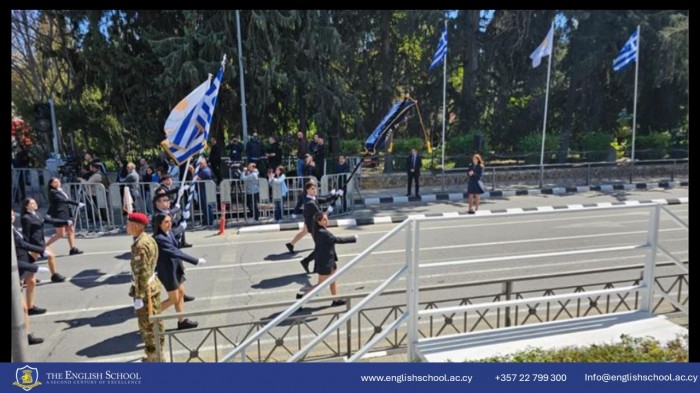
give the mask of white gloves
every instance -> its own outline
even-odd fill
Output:
[[[184,211],[182,214],[182,216],[185,220],[189,219],[190,215],[189,209],[188,211]]]
[[[179,210],[181,208],[179,204],[176,203],[174,206],[174,208]]]
[[[335,196],[337,192],[337,190],[336,189],[332,189],[330,192],[330,195]]]
[[[48,257],[52,256],[52,255],[49,250],[44,250],[43,255],[42,253],[43,257],[49,258]]]
[[[72,220],[68,220],[67,223],[68,227],[69,226],[73,225],[73,221]]]
[[[344,195],[344,191],[341,189],[342,190],[338,190],[336,194],[338,197],[342,197]]]
[[[86,206],[85,203],[79,202],[78,207],[78,208],[82,208]]]
[[[186,230],[187,226],[187,223],[184,219],[180,224],[179,226],[184,230]]]
[[[206,259],[202,258],[199,258],[197,263],[197,267],[198,266],[204,265],[207,262]]]
[[[48,273],[51,271],[46,267],[41,266],[40,268],[39,266],[37,272],[40,273]]]
[[[137,297],[134,301],[134,309],[137,310],[138,310],[144,307],[144,304],[142,299],[138,298]]]
[[[331,214],[333,211],[334,210],[332,206],[329,206],[326,211],[327,214]]]

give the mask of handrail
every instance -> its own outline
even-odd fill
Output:
[[[410,315],[408,312],[405,312],[385,329],[381,333],[377,334],[366,344],[361,348],[352,356],[345,361],[349,362],[353,362],[361,358],[372,348],[380,341],[384,339],[385,337],[396,329],[407,320]]]
[[[631,209],[635,208],[652,209],[645,243],[612,247],[501,257],[493,257],[462,261],[442,262],[420,265],[418,257],[419,245],[419,226],[423,222],[458,220],[469,219],[464,215],[453,217],[419,217],[411,216],[378,240],[321,284],[313,289],[304,296],[225,356],[221,361],[230,361],[234,356],[242,355],[242,362],[246,359],[245,350],[291,315],[304,304],[397,233],[406,227],[406,262],[366,297],[327,326],[310,341],[288,359],[289,362],[300,361],[317,345],[357,314],[373,299],[382,294],[389,285],[408,272],[411,276],[406,278],[407,285],[415,281],[419,270],[454,266],[459,264],[556,256],[565,256],[604,252],[625,251],[644,249],[648,250],[642,281],[639,285],[588,292],[584,294],[569,294],[504,301],[504,302],[468,305],[416,312],[416,307],[410,307],[400,316],[401,322],[395,322],[391,325],[393,330],[409,318],[409,328],[416,329],[415,321],[419,316],[448,313],[496,306],[501,307],[544,301],[560,300],[607,294],[638,292],[642,294],[641,310],[647,311],[651,309],[651,299],[653,298],[654,268],[657,250],[659,204],[654,202],[631,205],[615,205],[586,208],[585,210]],[[390,332],[383,332],[376,335],[352,357],[349,353],[349,359],[357,359],[364,355],[375,344]],[[545,211],[533,211],[505,212],[509,216],[513,216],[567,212],[557,209]],[[418,341],[417,334],[409,335],[409,356]],[[418,301],[418,295],[412,295],[406,300],[412,304]]]
[[[496,308],[542,302],[556,301],[601,295],[606,295],[619,293],[638,292],[648,288],[644,285],[633,285],[633,286],[596,290],[584,292],[575,292],[575,293],[536,297],[512,300],[508,300],[475,304],[447,307],[436,309],[430,309],[418,311],[418,316],[427,316],[441,314],[447,314],[456,312],[471,311],[487,308]]]
[[[228,354],[221,359],[221,363],[228,361],[238,354],[244,353],[245,349],[270,330],[288,317],[322,290],[326,288],[340,277],[353,266],[357,263],[362,260],[375,249],[399,232],[407,225],[405,221],[379,239],[364,251],[354,258],[344,266],[338,270],[322,283],[309,292],[286,310],[281,313],[264,327],[243,342]]]
[[[406,272],[407,267],[404,265],[380,285],[366,297],[345,313],[338,319],[330,325],[326,327],[324,331],[318,334],[316,338],[311,341],[287,361],[292,362],[300,360],[304,356],[319,342],[325,338],[349,319],[358,311],[382,292],[382,291]]]

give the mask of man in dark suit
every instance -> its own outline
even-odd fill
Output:
[[[421,166],[421,161],[422,159],[415,148],[413,148],[410,155],[408,156],[406,164],[407,169],[408,181],[407,193],[406,196],[410,196],[411,190],[412,182],[415,181],[415,196],[419,198],[419,181]]]

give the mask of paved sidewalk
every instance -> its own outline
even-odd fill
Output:
[[[468,196],[466,190],[455,188],[443,188],[438,186],[421,187],[422,191],[420,196],[405,196],[405,188],[365,190],[354,195],[354,200],[355,205],[364,205],[387,204],[417,202],[450,201],[457,201],[466,200]],[[542,188],[498,190],[488,191],[481,195],[481,200],[498,197],[505,197],[548,194],[558,195],[594,191],[607,193],[619,190],[631,190],[684,187],[688,186],[688,181],[663,181],[661,182],[649,182],[625,184],[611,184],[587,186]],[[359,194],[359,198],[355,197]]]

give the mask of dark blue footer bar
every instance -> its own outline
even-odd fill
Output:
[[[1,367],[0,392],[103,392],[190,392],[194,393],[217,392],[289,392],[320,393],[353,392],[357,393],[388,392],[499,392],[503,391],[524,392],[638,392],[653,388],[655,392],[700,392],[700,363],[356,363],[352,364],[334,363],[292,364],[280,363],[186,364],[93,363],[3,363]]]

